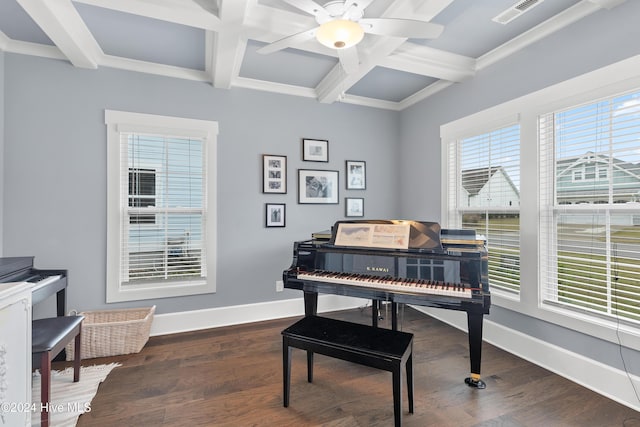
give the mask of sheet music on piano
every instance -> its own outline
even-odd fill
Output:
[[[400,224],[379,224],[357,223],[340,223],[337,228],[335,242],[335,246],[354,246],[376,248],[403,249],[408,249],[409,243],[409,235],[410,227],[408,223]]]
[[[440,238],[441,228],[437,222],[427,222],[408,220],[351,220],[349,221],[338,221],[332,228],[332,236],[330,242],[336,246],[366,247],[388,249],[404,249],[443,250]]]

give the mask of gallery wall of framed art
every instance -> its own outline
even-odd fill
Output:
[[[322,163],[329,165],[329,140],[314,138],[301,138],[300,155],[298,162],[302,162],[301,166],[295,165],[297,172],[296,180],[297,190],[297,205],[335,205],[340,204],[340,188],[341,182],[340,171],[333,169],[318,167],[306,168],[302,165],[308,162],[318,166]],[[268,154],[262,154],[262,193],[272,195],[287,195],[287,163],[292,153],[286,155]],[[366,160],[336,160],[344,162],[344,188],[347,192],[367,190],[366,169]],[[280,200],[276,203],[265,203],[264,212],[264,224],[265,228],[286,227],[286,203]],[[344,217],[364,217],[364,197],[353,197],[349,193],[344,198]]]

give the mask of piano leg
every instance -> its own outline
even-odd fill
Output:
[[[313,315],[317,315],[317,309],[318,293],[314,292],[304,291],[304,300],[305,314],[306,316]]]
[[[316,315],[317,311],[318,293],[314,292],[304,291],[304,298],[305,316],[309,316]],[[313,369],[314,363],[313,352],[307,350],[307,366],[308,382],[311,383],[313,378]]]
[[[66,314],[66,288],[62,288],[64,289],[59,290],[56,295],[57,309],[57,315],[58,317],[67,315]]]
[[[476,313],[471,311],[467,311],[468,321],[468,337],[469,341],[470,363],[471,373],[470,377],[466,378],[465,382],[468,386],[480,389],[486,388],[486,383],[480,379],[481,355],[482,350],[483,318],[483,313]]]

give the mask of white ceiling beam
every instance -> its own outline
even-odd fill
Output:
[[[339,63],[329,72],[316,88],[318,96],[318,100],[323,103],[331,103],[340,99],[346,91],[354,85],[365,76],[385,57],[391,53],[401,45],[407,39],[386,37],[381,37],[368,54],[359,48],[359,52],[360,65],[356,72],[346,74]]]
[[[76,67],[94,69],[98,67],[98,59],[104,54],[89,31],[70,0],[16,0],[55,44],[70,62]]]
[[[200,4],[202,3],[195,0],[73,0],[76,2],[122,12],[156,19],[164,21],[213,31],[219,29],[221,25],[221,21],[213,9],[207,9]]]
[[[201,82],[210,82],[209,75],[203,71],[168,65],[164,64],[160,64],[144,61],[108,55],[105,55],[101,62],[102,66],[118,69],[163,76]]]
[[[375,67],[385,62],[393,64],[393,60],[388,62],[387,57],[403,45],[407,40],[406,38],[384,37],[379,36],[368,51],[363,52],[362,43],[358,45],[361,63],[359,68],[355,73],[345,74],[339,63],[320,83],[316,89],[319,101],[325,103],[331,103],[341,98],[347,90],[368,74]],[[381,15],[381,17],[412,17],[419,10],[426,14],[435,16],[443,9],[450,4],[452,0],[395,0]],[[402,65],[400,60],[396,60],[396,65]],[[405,62],[404,67],[408,66]]]
[[[220,18],[222,22],[221,30],[215,33],[211,31],[207,32],[206,45],[206,61],[207,71],[210,75],[214,87],[226,89],[231,88],[233,79],[238,76],[246,48],[247,42],[243,32],[244,18],[247,12],[248,0],[223,0],[220,9]]]
[[[611,9],[627,1],[628,0],[587,0],[589,1],[596,4],[602,8]]]
[[[38,43],[28,42],[9,39],[4,47],[0,47],[0,49],[7,52],[40,57],[59,60],[66,60],[66,58],[60,50],[55,46],[45,45]]]
[[[0,31],[0,51],[6,51],[10,41],[9,37],[7,36],[6,35],[4,32]]]
[[[475,74],[476,66],[476,62],[475,58],[468,57],[409,42],[407,42],[400,46],[391,54],[380,61],[379,65],[387,68],[436,78],[454,82],[459,82],[471,77]]]

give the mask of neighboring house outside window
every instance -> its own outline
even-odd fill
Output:
[[[129,167],[128,182],[128,203],[128,207],[136,207],[140,208],[154,206],[156,205],[156,173],[155,169],[146,169]],[[135,214],[130,216],[130,224],[155,224],[155,214]]]
[[[541,115],[539,122],[542,174],[541,205],[549,207],[542,223],[542,298],[545,303],[620,319],[640,321],[640,255],[640,209],[637,202],[640,186],[640,90]]]
[[[519,275],[519,266],[520,262],[519,221],[520,197],[518,185],[520,179],[519,126],[510,124],[491,131],[477,133],[466,137],[449,139],[446,148],[448,158],[454,160],[448,163],[449,191],[447,227],[473,229],[487,240],[489,277],[490,286],[510,292],[518,292],[520,284]]]
[[[214,122],[106,110],[105,117],[108,133],[108,147],[107,302],[124,301],[215,292],[215,210],[215,162],[217,126]]]

